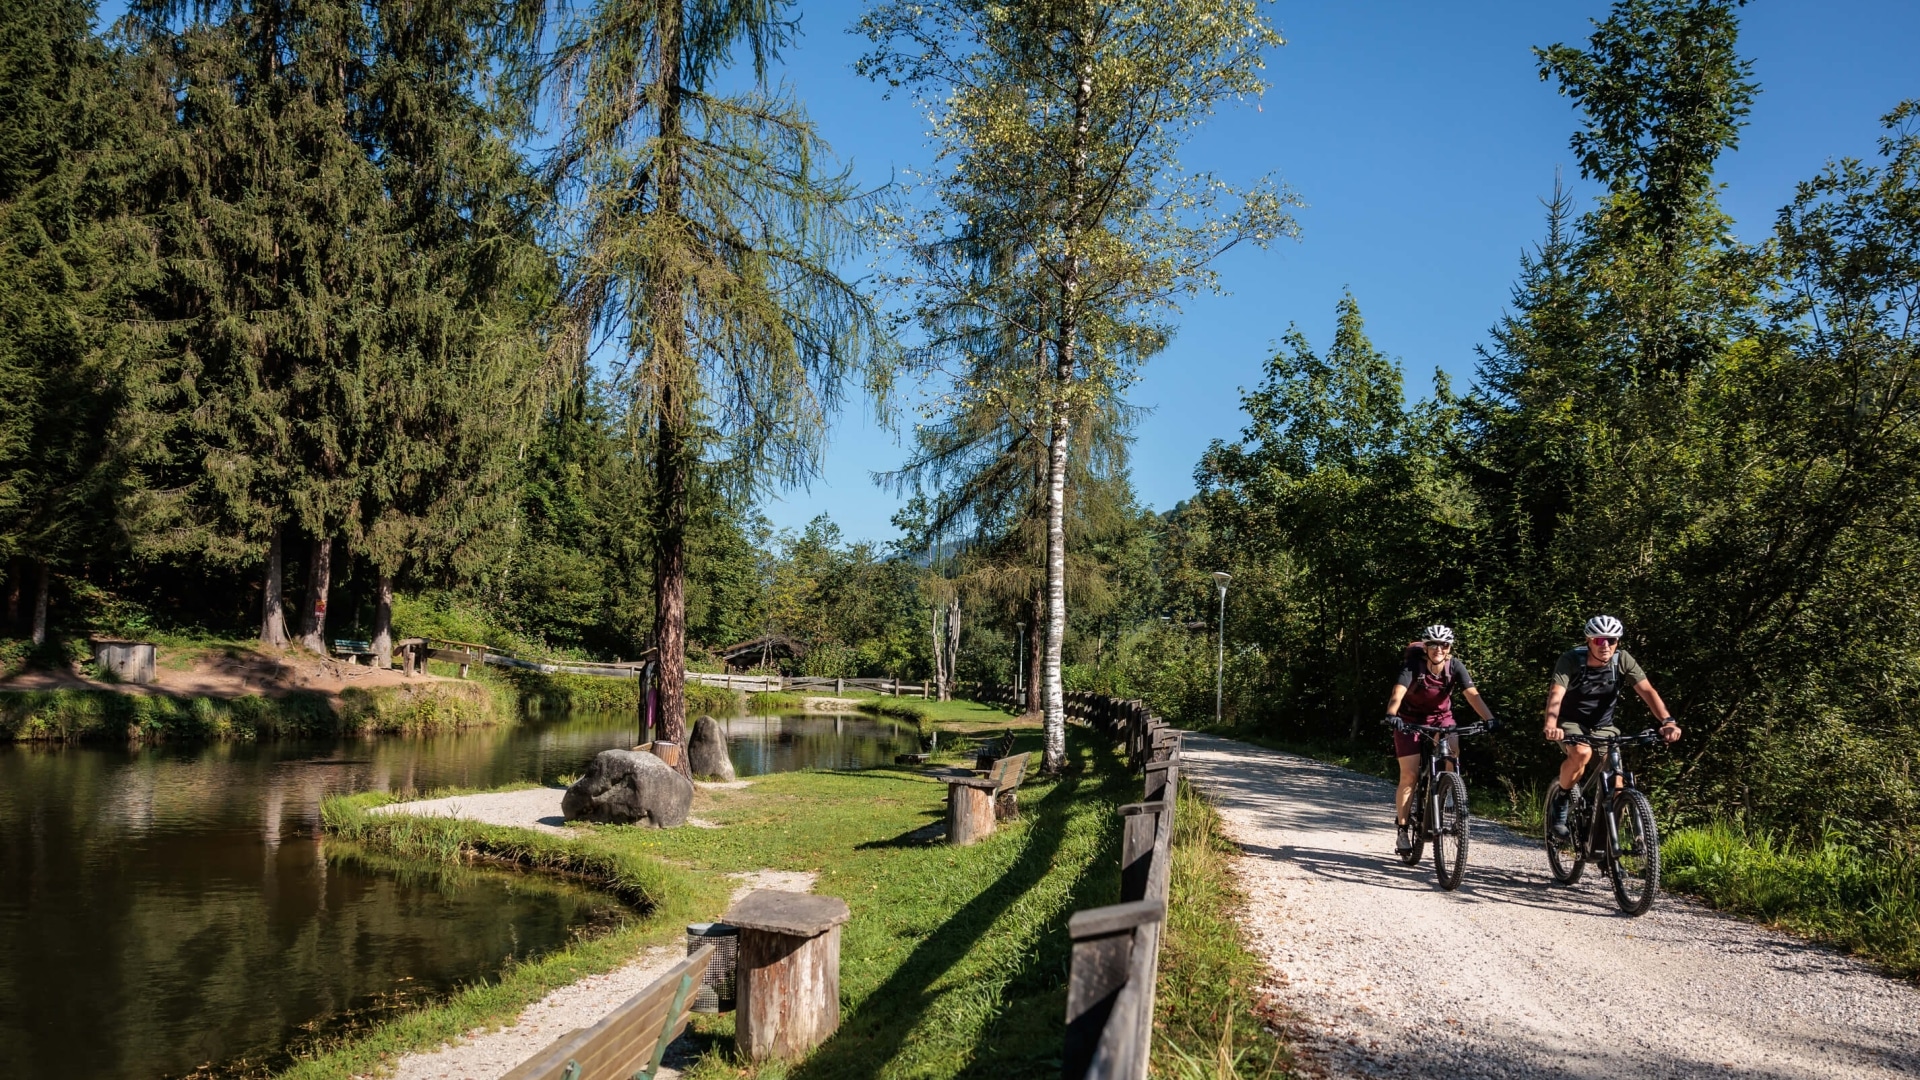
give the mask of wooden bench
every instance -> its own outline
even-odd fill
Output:
[[[1012,754],[1015,739],[1010,728],[1002,736],[983,739],[975,747],[975,769],[984,771],[992,768],[995,762]]]
[[[337,639],[332,642],[332,650],[335,655],[347,658],[350,663],[361,657],[367,657],[370,664],[374,655],[370,642]]]
[[[594,1026],[569,1032],[504,1076],[501,1080],[652,1080],[658,1074],[666,1048],[686,1027],[695,991],[701,983],[716,947],[707,944],[694,952]]]
[[[950,845],[968,846],[993,832],[997,819],[1017,817],[1016,790],[1023,780],[1030,754],[1022,754],[998,759],[985,776],[952,776],[948,780],[947,834]]]

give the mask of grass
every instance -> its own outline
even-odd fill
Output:
[[[1138,780],[1091,734],[1075,730],[1069,744],[1073,767],[1059,779],[1035,778],[1021,789],[1023,815],[972,848],[948,848],[927,826],[943,817],[945,784],[913,771],[889,768],[852,772],[800,772],[758,777],[748,788],[701,791],[695,812],[721,828],[660,830],[592,826],[576,837],[554,837],[448,819],[370,816],[363,809],[385,797],[366,795],[328,801],[325,813],[331,835],[423,863],[486,857],[581,877],[652,908],[645,924],[508,971],[498,982],[478,986],[331,1050],[288,1074],[306,1080],[334,1080],[367,1070],[384,1056],[436,1044],[458,1030],[503,1020],[547,986],[620,963],[649,933],[720,914],[730,872],[772,869],[817,871],[816,892],[845,898],[853,912],[842,945],[843,1028],[807,1060],[795,1066],[748,1067],[731,1059],[731,1017],[700,1018],[695,1033],[707,1050],[690,1075],[697,1080],[746,1077],[1057,1077],[1070,945],[1064,927],[1073,910],[1113,902],[1118,893],[1118,805],[1138,797]]]
[[[774,713],[799,711],[804,709],[807,695],[791,691],[762,691],[746,693],[746,712],[751,715],[765,715]]]
[[[1037,730],[1037,723],[1017,718],[998,706],[965,700],[938,701],[896,697],[863,693],[845,695],[857,702],[856,707],[863,712],[917,722],[938,724],[945,730],[973,733],[987,729],[1024,728]]]
[[[338,709],[323,694],[298,692],[276,697],[249,695],[234,698],[188,697],[76,688],[0,692],[0,741],[117,741],[150,742],[328,736],[349,733],[431,733],[499,722],[513,713],[511,700],[483,683],[467,682],[347,689],[341,693]]]
[[[1225,838],[1217,812],[1185,782],[1179,790],[1171,868],[1169,910],[1156,995],[1154,1074],[1172,1080],[1218,1080],[1289,1075],[1293,1057],[1256,993],[1267,969],[1246,946],[1238,926],[1247,905],[1232,876],[1231,861],[1240,850]]]
[[[1835,839],[1800,845],[1787,843],[1766,832],[1745,830],[1732,823],[1720,822],[1706,826],[1676,829],[1661,841],[1667,886],[1694,895],[1717,908],[1758,919],[1870,959],[1909,979],[1920,978],[1920,859],[1910,852],[1869,852]]]

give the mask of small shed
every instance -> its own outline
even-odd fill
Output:
[[[156,681],[156,646],[150,643],[113,639],[92,639],[90,643],[94,662],[102,669],[111,672],[120,682],[136,684],[150,684]]]
[[[743,672],[756,667],[775,666],[786,660],[803,660],[809,650],[804,643],[782,634],[771,633],[716,650],[716,654],[726,665],[729,672]]]

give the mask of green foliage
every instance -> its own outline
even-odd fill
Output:
[[[1920,975],[1920,862],[1911,850],[1867,850],[1832,835],[1796,845],[1766,831],[1749,831],[1722,820],[1700,827],[1676,830],[1663,837],[1662,852],[1665,881],[1671,888],[1698,895],[1716,907],[1773,922],[1880,962],[1902,976]]]
[[[322,695],[300,694],[277,698],[249,696],[232,699],[186,698],[107,691],[62,689],[29,691],[0,691],[0,741],[137,741],[156,742],[191,740],[332,735],[343,730],[341,720]]]
[[[1247,902],[1237,883],[1232,865],[1241,850],[1225,836],[1218,814],[1192,787],[1182,782],[1178,794],[1169,882],[1169,897],[1156,994],[1153,1056],[1156,1075],[1182,1080],[1218,1078],[1260,1078],[1291,1075],[1291,1054],[1264,1009],[1260,988],[1269,976],[1266,964],[1245,945],[1239,925]]]

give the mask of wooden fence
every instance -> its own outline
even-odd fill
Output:
[[[417,654],[401,649],[409,674],[418,662],[432,659],[459,665],[462,678],[473,665],[480,664],[552,674],[569,674],[633,679],[639,676],[645,666],[645,658],[617,663],[572,660],[558,661],[525,660],[480,644],[438,639],[409,639],[402,645],[419,648]],[[779,675],[751,675],[687,671],[686,681],[747,692],[826,691],[842,694],[848,691],[866,691],[892,696],[917,696],[925,699],[934,696],[937,688],[929,682],[908,683],[895,678],[786,677]]]
[[[1155,715],[1143,702],[1075,692],[1066,695],[1065,712],[1121,744],[1131,765],[1145,773],[1143,801],[1119,808],[1123,821],[1120,903],[1076,912],[1068,923],[1073,944],[1062,1063],[1065,1080],[1145,1080],[1148,1074],[1159,955],[1169,895],[1170,859],[1183,734]]]

